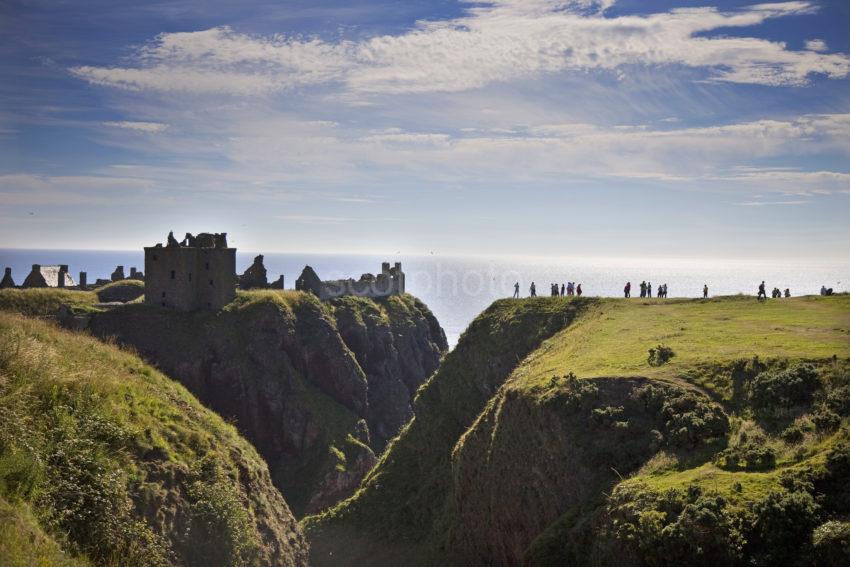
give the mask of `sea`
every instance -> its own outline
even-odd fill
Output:
[[[286,288],[291,289],[305,265],[311,265],[322,279],[358,278],[362,274],[379,272],[383,261],[401,261],[406,275],[406,290],[425,302],[437,317],[445,331],[450,345],[454,346],[462,332],[477,315],[496,299],[512,296],[515,282],[519,282],[521,296],[528,296],[530,283],[535,282],[538,295],[548,295],[552,283],[580,282],[585,296],[621,297],[626,281],[632,282],[632,295],[637,295],[640,281],[652,282],[654,294],[660,284],[667,284],[669,297],[701,297],[703,286],[708,285],[710,295],[755,294],[759,283],[764,279],[769,294],[773,288],[789,289],[793,296],[819,294],[822,285],[841,293],[850,291],[850,261],[797,260],[793,261],[761,260],[716,260],[672,258],[524,258],[421,256],[408,256],[397,258],[363,255],[264,253],[269,282],[284,274]],[[12,267],[14,281],[20,285],[34,264],[67,264],[75,281],[80,271],[86,271],[89,282],[109,277],[117,265],[123,265],[127,275],[132,265],[144,271],[144,251],[40,250],[0,249],[0,267]],[[237,271],[241,272],[252,264],[255,253],[237,251]]]

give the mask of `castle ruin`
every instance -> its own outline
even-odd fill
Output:
[[[193,236],[187,233],[183,241],[179,243],[170,232],[166,245],[158,244],[152,247],[145,247],[145,302],[151,304],[183,311],[206,310],[217,310],[234,300],[236,284],[235,249],[227,246],[226,233],[216,234],[203,233]]]
[[[401,267],[401,262],[396,262],[392,268],[389,262],[383,262],[381,274],[375,275],[368,273],[362,275],[359,280],[347,279],[322,281],[310,265],[305,267],[295,284],[295,290],[311,292],[323,300],[350,295],[373,298],[386,297],[405,293],[405,275]]]

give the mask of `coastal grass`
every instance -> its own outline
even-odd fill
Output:
[[[564,375],[570,372],[581,378],[608,376],[640,376],[659,379],[678,378],[688,380],[727,400],[732,396],[730,381],[716,373],[718,366],[756,357],[764,361],[783,359],[789,361],[839,359],[850,359],[850,296],[808,297],[761,301],[746,296],[732,296],[708,300],[602,299],[573,324],[548,340],[518,368],[512,381],[516,386],[529,388],[543,384],[554,375]],[[668,362],[654,367],[648,360],[648,350],[659,345],[668,346],[675,353]]]
[[[251,555],[259,539],[252,521],[253,512],[246,513],[243,506],[256,506],[258,493],[250,505],[238,483],[226,479],[268,475],[264,461],[233,427],[202,406],[187,390],[126,351],[82,334],[62,330],[50,323],[0,311],[0,517],[0,555],[20,564],[87,565],[89,560],[100,565],[160,565],[169,563],[177,545],[192,545],[192,537],[181,543],[167,540],[133,511],[136,503],[149,502],[167,516],[177,502],[189,500],[198,512],[215,509],[220,518],[214,526],[225,526],[217,535],[236,563]],[[163,484],[162,473],[184,478],[185,486]]]
[[[77,312],[96,311],[94,304],[98,302],[97,295],[93,292],[63,289],[59,288],[30,288],[26,289],[6,289],[0,290],[0,311],[9,311],[33,317],[54,317],[62,305],[66,305],[73,311]]]

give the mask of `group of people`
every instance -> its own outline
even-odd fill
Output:
[[[783,293],[779,288],[775,287],[772,291],[771,297],[775,299],[784,297],[789,299],[791,296],[789,288],[786,288]],[[763,280],[758,288],[757,300],[767,299],[765,282]],[[823,289],[822,292],[823,295]]]
[[[578,285],[574,282],[568,282],[564,284],[550,283],[550,294],[552,297],[567,296],[581,296],[583,292],[580,283]],[[537,297],[537,291],[535,282],[532,281],[529,290],[530,297]],[[520,285],[517,281],[514,286],[514,298],[519,298],[520,294]]]
[[[550,293],[551,297],[576,296],[581,296],[583,292],[581,285],[574,282],[568,282],[564,284],[550,283]],[[640,298],[653,298],[653,288],[651,282],[641,281],[640,286]],[[784,292],[777,288],[773,288],[771,298],[791,298],[790,288],[786,288]],[[666,283],[657,287],[656,298],[668,298],[668,287]],[[758,288],[758,300],[767,299],[765,282],[762,281]],[[631,298],[631,282],[627,282],[623,290],[625,298]],[[536,283],[532,282],[529,289],[530,297],[537,297]],[[833,295],[833,289],[822,286],[820,295]],[[520,298],[520,283],[516,282],[514,286],[514,298]],[[703,299],[709,298],[709,289],[707,283],[703,287]]]
[[[651,282],[642,281],[640,284],[640,298],[652,298],[652,286]],[[656,297],[661,298],[667,298],[668,286],[666,283],[661,285],[657,289],[657,293]],[[631,282],[627,282],[624,288],[624,298],[631,298]],[[707,286],[705,291],[707,295]]]

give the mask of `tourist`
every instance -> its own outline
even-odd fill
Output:
[[[704,299],[708,298],[709,289],[707,285],[708,284],[704,284],[703,291],[703,297]]]
[[[647,285],[646,290],[647,288],[647,296],[648,298],[652,298],[652,286],[651,282],[648,282]]]
[[[824,296],[827,295],[827,289],[825,285],[822,285],[820,292],[820,295]]]
[[[642,281],[640,285],[640,295],[641,299],[646,297],[646,293],[647,285],[645,281]]]
[[[576,294],[577,296],[581,296],[582,295],[582,291],[581,284],[579,283],[576,288]]]
[[[767,299],[765,288],[765,283],[766,282],[762,281],[758,288],[758,292],[757,299]]]
[[[562,283],[560,289],[560,295],[562,298],[565,294],[565,287],[564,283]]]
[[[630,293],[631,285],[628,281],[624,288],[624,297],[626,298],[630,298]]]
[[[514,291],[513,298],[519,298],[519,294],[520,286],[519,282],[517,281],[514,286]]]
[[[530,297],[536,297],[536,286],[534,282],[532,282],[530,286]]]
[[[790,298],[791,296],[790,292],[790,288],[786,288],[784,292],[784,297],[786,298]]]

